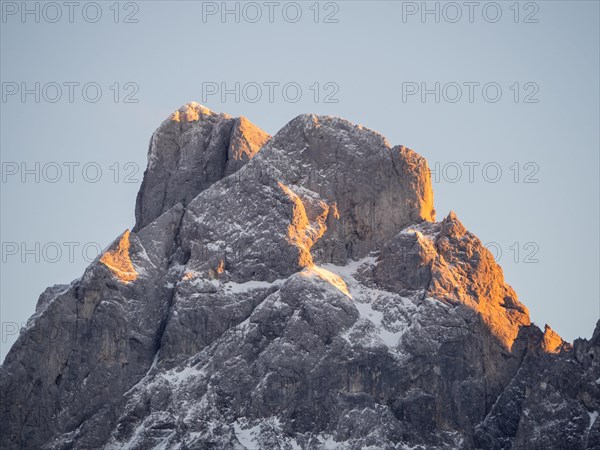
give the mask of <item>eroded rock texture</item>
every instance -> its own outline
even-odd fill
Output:
[[[205,189],[225,176],[235,172],[251,159],[262,146],[269,140],[270,136],[255,126],[245,118],[232,118],[226,114],[217,114],[195,102],[182,107],[165,120],[152,136],[148,153],[148,165],[137,200],[135,230],[140,230],[178,203],[186,205]]]
[[[528,312],[481,241],[466,230],[454,213],[437,223],[427,162],[404,146],[392,146],[377,133],[338,118],[301,114],[271,138],[244,118],[234,119],[191,103],[174,112],[152,136],[147,169],[138,197],[135,228],[122,234],[74,283],[48,288],[40,297],[37,309],[0,369],[1,419],[0,447],[8,449],[172,448],[187,449],[319,449],[340,448],[588,449],[600,447],[600,323],[592,339],[566,343],[548,326],[543,332],[530,322]]]

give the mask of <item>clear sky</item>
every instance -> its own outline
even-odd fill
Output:
[[[144,2],[79,2],[74,6],[29,2],[24,17],[21,2],[2,2],[1,34],[1,149],[2,153],[1,216],[2,263],[1,282],[2,360],[15,339],[14,326],[23,324],[33,312],[39,294],[49,285],[68,282],[80,276],[89,260],[134,222],[134,201],[142,177],[150,134],[172,111],[193,99],[216,111],[244,116],[272,134],[295,116],[307,112],[340,116],[383,133],[393,145],[404,144],[426,157],[434,171],[434,190],[438,220],[452,210],[497,256],[508,280],[541,328],[546,322],[567,340],[590,336],[599,315],[599,2],[590,1],[490,2],[427,3],[424,17],[422,2],[283,2],[227,3],[232,12],[222,17],[221,2],[148,1]]]

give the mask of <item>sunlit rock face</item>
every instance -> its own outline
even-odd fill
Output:
[[[151,139],[148,154],[148,166],[137,198],[135,231],[140,230],[177,203],[187,204],[202,191],[225,176],[235,172],[253,157],[270,136],[243,117],[233,118],[226,114],[218,114],[199,104],[192,102],[175,111],[155,132]]]
[[[101,256],[100,261],[109,268],[113,272],[114,276],[124,283],[128,283],[137,279],[138,274],[133,265],[129,254],[130,244],[129,238],[130,234],[128,229],[122,236],[115,248],[107,251]]]
[[[306,114],[292,120],[271,138],[244,118],[235,119],[191,102],[172,114],[152,136],[145,178],[138,195],[135,228],[122,234],[72,284],[51,286],[41,295],[35,312],[0,368],[0,449],[172,448],[177,449],[330,449],[390,448],[575,449],[600,448],[600,323],[592,339],[566,343],[547,325],[543,332],[530,322],[528,311],[506,281],[490,253],[453,213],[436,223],[429,171],[425,159],[403,146],[392,146],[380,134],[338,118]]]
[[[348,260],[366,256],[383,241],[392,237],[401,229],[410,224],[435,220],[430,175],[425,159],[403,146],[392,147],[383,136],[371,130],[338,118],[305,114],[297,117],[281,129],[265,146],[252,164],[295,191],[310,208],[321,202],[327,203],[331,210],[327,218],[327,229],[313,250],[318,261],[344,263]],[[244,179],[244,173],[240,172],[240,178]]]

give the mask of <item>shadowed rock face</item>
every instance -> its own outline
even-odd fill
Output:
[[[381,135],[341,119],[311,115],[298,116],[271,138],[245,119],[234,119],[192,103],[176,111],[152,136],[145,177],[137,199],[135,229],[118,237],[77,281],[48,288],[39,298],[36,310],[0,369],[0,447],[9,449],[214,448],[376,448],[589,449],[600,447],[600,384],[600,322],[592,339],[566,343],[548,326],[543,332],[530,322],[527,310],[504,280],[502,271],[482,243],[465,229],[454,213],[436,223],[427,161],[404,146],[391,147]]]

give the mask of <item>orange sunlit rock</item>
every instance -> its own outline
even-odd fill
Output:
[[[346,284],[342,278],[338,275],[331,272],[325,269],[319,267],[315,265],[311,265],[301,272],[301,275],[307,277],[316,276],[322,280],[327,282],[346,295],[347,297],[352,298],[352,297]]]
[[[475,236],[468,232],[452,211],[443,222],[440,236],[436,242],[432,270],[433,279],[429,289],[431,296],[438,298],[444,298],[451,302],[457,301],[478,312],[494,336],[504,348],[510,351],[521,327],[530,324],[528,309],[519,301],[513,289],[505,282],[503,272],[491,253]]]
[[[192,102],[185,105],[171,115],[170,120],[176,122],[194,122],[200,120],[201,115],[213,115],[214,113],[209,109],[195,102]]]
[[[194,107],[190,105],[186,105],[185,115],[185,119],[187,122],[198,121],[200,116],[199,112],[199,108]]]
[[[187,281],[192,279],[197,275],[193,272],[187,271],[189,272],[185,272],[182,278],[182,280],[186,280]]]
[[[336,219],[340,219],[340,216],[339,211],[337,205],[337,203],[333,203],[332,207],[332,211],[333,215]]]
[[[297,247],[300,251],[298,263],[302,267],[313,266],[313,260],[310,252],[311,248],[316,242],[326,232],[326,219],[329,212],[329,206],[323,202],[319,202],[319,206],[321,211],[311,223],[309,220],[304,205],[299,196],[288,187],[282,183],[278,182],[279,186],[293,203],[292,220],[288,228],[287,238],[289,242]]]
[[[545,325],[545,328],[542,341],[542,347],[545,352],[550,353],[559,353],[564,343],[563,339],[548,325]]]
[[[241,116],[236,121],[233,129],[230,143],[228,156],[229,160],[242,161],[246,161],[252,158],[271,137],[270,135],[254,125],[246,117]]]
[[[278,182],[279,186],[293,203],[293,214],[291,223],[288,227],[288,241],[300,250],[299,259],[299,265],[306,268],[301,273],[302,276],[309,277],[315,276],[330,284],[350,298],[352,298],[346,284],[342,278],[338,275],[319,267],[314,264],[310,251],[312,247],[317,241],[327,231],[326,221],[330,211],[329,205],[322,201],[317,202],[315,209],[320,212],[315,215],[313,220],[309,221],[305,206],[299,196],[288,187],[282,183]],[[335,204],[332,207],[332,211],[335,217],[339,219],[339,213]]]
[[[118,278],[123,283],[127,284],[137,279],[138,274],[131,261],[129,253],[130,243],[129,239],[130,231],[126,230],[121,237],[116,249],[105,252],[100,259],[101,262],[110,269],[114,276]]]
[[[401,145],[396,147],[402,156],[402,164],[405,165],[405,173],[415,174],[417,178],[413,181],[412,188],[418,193],[417,202],[419,205],[419,214],[421,218],[426,221],[435,222],[434,196],[431,181],[431,172],[425,159],[409,148]]]
[[[225,264],[224,259],[220,259],[218,264],[216,268],[209,268],[208,271],[208,278],[212,280],[214,280],[219,279],[220,275],[225,271]]]

